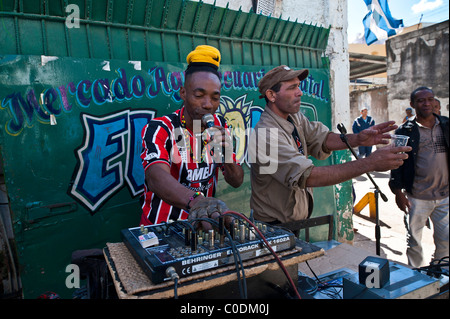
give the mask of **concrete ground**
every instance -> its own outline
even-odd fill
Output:
[[[404,223],[404,214],[397,206],[395,202],[395,197],[389,188],[388,183],[390,174],[387,172],[376,172],[370,174],[382,193],[386,195],[389,201],[385,202],[380,198],[378,199],[380,232],[381,236],[380,243],[380,249],[381,257],[394,261],[407,264],[406,249],[407,245],[406,240],[406,231]],[[355,232],[354,246],[373,252],[373,256],[376,256],[375,223],[375,219],[370,218],[369,204],[360,213],[353,215],[353,225]],[[355,204],[359,202],[364,195],[369,192],[374,192],[374,187],[367,175],[363,175],[353,180],[353,185],[356,193]],[[431,229],[425,228],[423,234],[423,240],[424,254],[426,263],[424,266],[429,264],[433,253],[435,249],[432,236],[432,224]]]

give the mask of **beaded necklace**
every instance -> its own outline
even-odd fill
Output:
[[[186,122],[184,114],[184,108],[181,113],[180,111],[181,117],[181,127],[182,127],[185,138],[185,143],[188,150],[189,150],[190,156],[193,160],[193,162],[198,163],[200,163],[204,161],[206,153],[206,146],[207,142],[205,139],[201,145],[201,158],[199,162],[195,155],[196,153],[191,145],[190,141],[191,137],[194,138],[186,127]]]

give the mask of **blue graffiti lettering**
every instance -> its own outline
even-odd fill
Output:
[[[59,115],[61,112],[61,107],[56,107],[54,106],[55,102],[58,98],[59,94],[58,93],[54,88],[50,88],[45,91],[43,95],[44,103],[45,110],[46,108],[50,114]]]
[[[152,84],[148,86],[147,90],[147,94],[149,98],[153,98],[157,96],[161,90],[166,96],[170,96],[176,103],[182,101],[179,95],[179,91],[184,81],[183,73],[179,72],[171,72],[166,75],[164,68],[160,67],[153,67],[147,72],[151,76]]]
[[[108,101],[112,102],[112,97],[109,82],[107,79],[98,79],[96,80],[95,80],[92,86],[92,95],[94,99],[94,103],[98,105],[101,105]]]
[[[71,193],[79,198],[93,211],[102,203],[101,199],[107,197],[122,186],[123,182],[122,169],[122,162],[117,159],[125,153],[125,145],[124,136],[128,129],[127,112],[121,112],[109,117],[98,120],[94,117],[87,115],[83,115],[83,121],[85,126],[85,130],[88,134],[84,146],[77,152],[80,166]]]
[[[91,81],[87,80],[80,81],[76,88],[76,98],[79,105],[85,108],[89,107],[90,103],[92,99],[90,96],[86,98],[85,94],[88,93],[92,85]]]
[[[69,111],[71,110],[73,106],[70,103],[67,96],[66,86],[63,85],[58,88],[59,93],[61,100],[61,102],[63,106],[65,111]],[[74,85],[72,82],[68,84],[67,87],[74,87]]]
[[[233,72],[227,71],[223,73],[223,81],[222,79],[223,84],[223,88],[227,91],[231,89],[232,87],[232,73]]]
[[[75,84],[71,82],[66,85],[62,85],[56,88],[48,88],[43,93],[42,103],[40,104],[33,89],[27,92],[25,98],[18,92],[11,93],[1,102],[0,109],[8,109],[11,117],[6,126],[6,131],[11,135],[17,135],[21,133],[25,125],[31,128],[36,117],[42,123],[49,123],[49,114],[58,116],[63,112],[71,112],[74,104],[73,99],[83,109],[96,105],[102,105],[106,103],[129,101],[133,99],[140,99],[145,96],[151,99],[162,93],[177,103],[182,103],[179,92],[184,82],[184,72],[179,71],[167,72],[164,67],[154,66],[147,71],[148,79],[136,73],[129,81],[125,69],[121,68],[116,70],[117,77],[113,79],[102,78],[90,80],[84,79]],[[262,69],[256,72],[226,71],[220,75],[224,90],[229,91],[230,89],[256,91],[258,82],[264,75],[266,70]],[[310,90],[323,96],[323,82],[316,86],[313,82]]]
[[[30,90],[27,94],[25,100],[20,93],[15,93],[9,94],[6,98],[2,100],[1,109],[8,109],[12,117],[12,119],[7,122],[6,127],[6,131],[11,135],[18,135],[22,131],[24,126],[32,127],[35,112],[38,118],[44,121],[49,119],[49,115],[45,113],[42,109],[36,98],[34,90]]]
[[[328,102],[328,98],[325,97],[324,94],[325,81],[323,80],[317,82],[312,75],[309,75],[305,80],[301,82],[300,87],[300,88],[303,92],[305,94],[311,97],[318,99],[322,101]]]
[[[148,88],[147,91],[149,97],[152,98],[156,97],[161,89],[161,85],[166,82],[165,81],[165,73],[163,68],[161,67],[154,67],[150,69],[148,73],[151,77],[153,84],[155,86],[154,90],[151,84]],[[168,91],[167,87],[164,91],[163,89],[164,93]]]
[[[144,96],[145,92],[145,82],[141,75],[137,75],[133,77],[131,81],[133,96],[136,98],[141,98]]]
[[[129,90],[125,70],[121,68],[120,68],[116,71],[119,73],[119,77],[114,80],[113,83],[114,96],[119,102],[125,100],[123,99],[129,100],[132,98],[133,94]]]
[[[259,80],[263,77],[265,73],[264,69],[259,70],[261,71],[255,72],[228,71],[223,72],[221,75],[221,79],[224,91],[228,91],[231,89],[239,90],[243,89],[248,90],[257,90]]]
[[[144,174],[140,158],[141,146],[141,130],[148,121],[154,117],[155,112],[150,110],[141,110],[133,111],[128,110],[101,118],[83,114],[83,120],[86,138],[83,145],[77,150],[78,164],[74,174],[75,178],[69,193],[92,212],[96,211],[105,201],[124,186],[126,182],[133,196],[137,195],[143,191],[144,183]]]
[[[133,111],[129,113],[129,117],[130,125],[128,137],[129,143],[129,149],[127,158],[126,173],[126,178],[130,190],[133,196],[135,196],[143,191],[145,180],[144,173],[140,156],[142,149],[142,141],[141,132],[143,128],[154,116],[156,112],[140,110],[141,111]]]

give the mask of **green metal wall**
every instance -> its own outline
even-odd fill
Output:
[[[0,5],[1,16],[0,53],[7,54],[66,56],[77,58],[91,58],[175,62],[184,61],[186,56],[196,45],[207,43],[217,47],[222,53],[222,64],[245,65],[273,65],[284,64],[314,68],[324,68],[322,56],[328,40],[329,29],[269,17],[240,11],[235,11],[199,2],[176,0],[72,0],[3,0]],[[80,28],[69,28],[71,11],[66,14],[65,9],[70,3],[78,6],[80,14]]]
[[[200,43],[218,47],[222,54],[221,70],[223,87],[220,111],[235,126],[250,128],[255,125],[264,107],[263,100],[258,99],[257,82],[272,67],[283,64],[296,68],[310,68],[310,76],[303,83],[302,111],[312,120],[320,120],[330,128],[331,118],[329,83],[329,67],[324,52],[328,40],[329,29],[190,1],[172,0],[123,1],[115,0],[68,1],[56,0],[2,0],[0,6],[0,148],[25,298],[34,298],[46,290],[52,290],[68,298],[73,291],[65,286],[66,271],[72,251],[79,249],[102,248],[106,242],[120,241],[119,230],[138,225],[140,216],[139,197],[142,192],[143,174],[140,164],[140,130],[150,118],[173,112],[182,105],[178,93],[183,80],[186,55]],[[224,199],[230,208],[248,214],[249,210],[250,182],[246,152],[247,142],[244,136],[238,154],[245,171],[245,182],[237,191],[219,182],[218,197]],[[338,204],[333,186],[315,189],[316,206],[312,216],[332,214],[339,218],[340,206],[345,207],[351,197],[343,191]],[[75,3],[80,10],[80,28],[68,28],[66,6]],[[325,240],[327,230],[312,233],[313,240]],[[316,165],[328,165],[341,159],[333,157]]]

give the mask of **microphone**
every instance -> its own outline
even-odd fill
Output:
[[[202,121],[203,124],[207,129],[212,127],[215,126],[214,121],[214,117],[212,114],[208,113],[204,115],[203,114]],[[221,158],[222,158],[222,163],[224,159],[224,148],[223,146],[221,150],[219,150],[217,155]],[[214,140],[214,133],[212,132],[209,133],[211,140]],[[212,151],[213,153],[215,148],[215,146]]]
[[[206,128],[207,129],[212,127],[215,126],[214,121],[214,117],[212,114],[208,113],[206,114],[204,114],[202,118],[202,123]],[[209,132],[208,130],[209,136],[210,134],[210,139],[213,140],[214,138],[214,132]]]
[[[206,128],[209,128],[214,126],[214,116],[212,114],[208,113],[202,117],[202,122]]]
[[[345,127],[342,123],[340,123],[337,125],[337,129],[341,132],[340,133],[345,135],[346,133],[347,135],[347,131]]]

